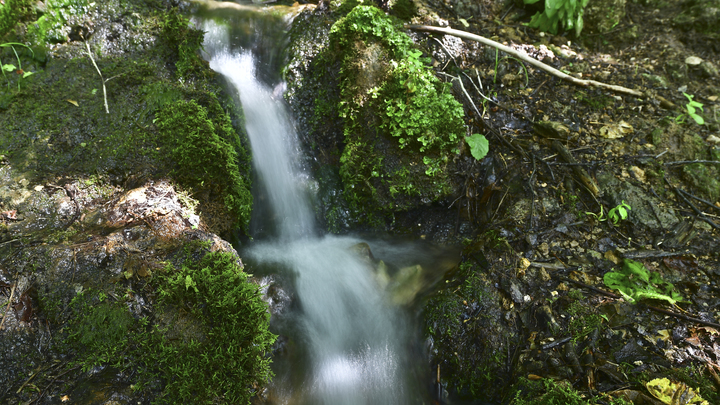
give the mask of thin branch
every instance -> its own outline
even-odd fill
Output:
[[[478,35],[455,29],[420,25],[405,25],[406,29],[436,33],[455,36],[467,40],[476,41],[500,50],[517,58],[525,62],[573,84],[585,87],[595,87],[633,96],[640,98],[647,98],[643,92],[616,85],[612,85],[592,80],[582,80],[566,74],[527,55],[499,43]]]
[[[677,161],[664,163],[664,165],[668,166],[673,165],[696,164],[694,163],[713,164],[720,164],[720,161],[708,160],[695,160],[691,161]]]
[[[101,79],[102,86],[103,90],[104,102],[104,106],[107,114],[109,114],[109,110],[108,106],[106,88],[105,84],[106,80],[104,80],[101,72],[93,57],[88,43],[85,40],[86,49],[87,47],[87,52],[100,77]]]

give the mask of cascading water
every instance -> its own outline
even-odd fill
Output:
[[[315,235],[313,214],[304,186],[309,178],[300,170],[298,141],[284,103],[273,94],[273,89],[258,79],[255,56],[247,49],[233,49],[227,28],[209,20],[200,25],[206,32],[204,45],[211,68],[222,74],[238,93],[244,113],[258,179],[264,186],[278,234],[271,241],[255,242],[243,255],[261,264],[273,264],[289,270],[293,277],[300,310],[294,320],[297,335],[292,338],[302,347],[303,359],[290,365],[288,373],[279,372],[273,383],[272,394],[278,403],[323,404],[333,405],[421,403],[412,376],[413,363],[408,355],[409,327],[379,285],[365,259],[348,249],[362,241],[353,238]]]

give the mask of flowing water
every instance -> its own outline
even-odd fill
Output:
[[[290,353],[283,359],[275,359],[277,374],[270,389],[271,403],[344,405],[363,404],[415,404],[423,402],[416,370],[422,368],[422,357],[410,348],[414,338],[408,316],[386,294],[383,283],[372,270],[367,256],[357,255],[353,246],[369,246],[376,255],[379,251],[391,257],[398,249],[373,242],[363,245],[356,238],[319,235],[315,227],[313,210],[309,202],[307,186],[313,182],[300,166],[300,150],[290,115],[277,91],[279,83],[268,83],[266,79],[277,75],[260,69],[272,69],[273,63],[258,58],[251,41],[241,38],[228,25],[207,20],[198,24],[206,31],[204,47],[212,69],[222,74],[237,93],[245,115],[247,132],[250,140],[257,180],[262,186],[274,231],[272,237],[252,244],[242,254],[258,266],[284,269],[283,274],[292,278],[297,308],[292,317]],[[245,30],[258,37],[257,27]]]

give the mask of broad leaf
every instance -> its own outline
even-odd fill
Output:
[[[478,160],[482,160],[486,156],[489,151],[489,143],[485,136],[481,134],[472,134],[474,135],[465,138],[467,143],[470,148],[471,155]]]

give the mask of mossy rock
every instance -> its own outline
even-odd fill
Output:
[[[452,177],[455,156],[465,131],[463,107],[453,97],[450,86],[439,81],[409,37],[399,29],[399,23],[376,7],[359,4],[335,22],[328,35],[327,44],[314,55],[309,70],[317,73],[319,82],[329,83],[332,88],[314,96],[312,109],[300,106],[312,114],[309,127],[312,139],[320,139],[319,134],[334,131],[330,139],[336,139],[327,162],[337,165],[350,211],[357,221],[378,224],[380,218],[394,212],[407,210],[446,199],[457,192],[459,187]],[[297,66],[304,55],[296,54],[291,65]],[[290,96],[297,99],[304,98],[296,87]],[[336,11],[342,14],[349,2]],[[336,138],[341,130],[343,138]]]
[[[31,48],[17,47],[20,63],[32,76],[8,75],[8,82],[0,86],[0,119],[3,123],[0,138],[0,149],[13,164],[41,176],[85,176],[105,174],[118,184],[132,187],[149,178],[174,177],[200,197],[204,213],[218,220],[206,219],[216,233],[227,233],[238,227],[247,229],[252,203],[249,172],[250,158],[244,147],[248,142],[242,126],[242,113],[222,91],[222,83],[199,56],[204,33],[189,26],[189,20],[176,10],[167,10],[151,2],[115,0],[100,4],[78,2],[53,2],[47,7],[73,7],[75,19],[61,18],[63,30],[72,29],[90,18],[88,11],[107,18],[96,25],[87,26],[81,38],[71,35],[46,52],[42,43]],[[12,49],[5,47],[0,49],[3,63],[16,57]],[[113,33],[107,21],[124,20],[121,32]],[[15,38],[21,42],[43,39],[30,31],[25,38]],[[172,114],[185,105],[182,116]],[[193,123],[192,127],[180,123],[184,121]],[[199,178],[207,175],[206,183]]]
[[[423,315],[424,333],[433,343],[431,351],[431,363],[440,365],[441,381],[452,395],[464,399],[479,399],[495,402],[502,398],[507,387],[498,381],[511,381],[506,367],[508,350],[518,338],[516,329],[506,323],[501,305],[501,297],[490,276],[482,267],[469,261],[461,263],[456,273],[451,275],[445,286],[430,298],[424,306]]]
[[[693,0],[683,5],[683,10],[673,19],[673,23],[680,28],[687,30],[694,30],[709,35],[714,38],[720,38],[717,28],[720,24],[720,1],[716,0]]]

